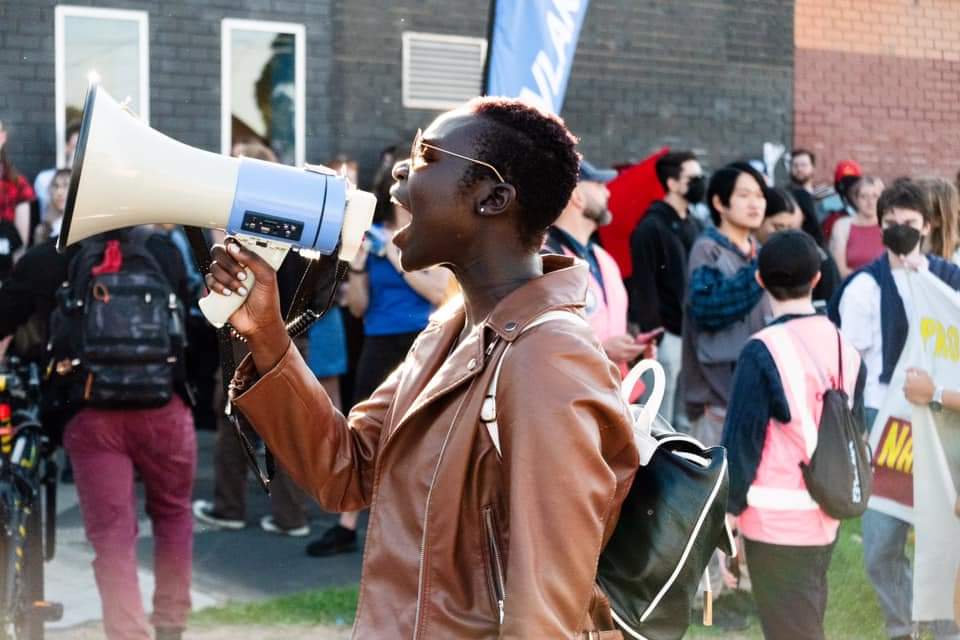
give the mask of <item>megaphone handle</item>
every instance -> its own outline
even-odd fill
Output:
[[[228,296],[212,291],[199,301],[200,310],[212,325],[217,328],[222,327],[247,298],[235,291]],[[242,235],[238,235],[234,238],[247,249],[255,253],[265,260],[274,270],[278,269],[289,251],[290,245],[284,243],[269,241]],[[254,286],[255,279],[251,269],[245,268],[246,278],[244,284],[248,291]]]

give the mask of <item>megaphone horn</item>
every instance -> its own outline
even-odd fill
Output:
[[[372,194],[355,189],[349,180],[324,167],[309,165],[303,169],[247,158],[233,158],[201,150],[179,142],[147,126],[117,102],[98,84],[91,84],[86,97],[67,201],[57,247],[61,252],[74,243],[94,235],[126,227],[148,224],[175,224],[223,229],[277,268],[291,247],[330,254],[337,250],[340,260],[353,259],[371,222],[377,199]],[[201,301],[201,309],[214,326],[222,326],[243,301],[243,296],[212,293]],[[252,272],[246,272],[252,287]]]

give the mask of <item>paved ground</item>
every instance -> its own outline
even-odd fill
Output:
[[[193,595],[195,610],[229,601],[250,601],[315,588],[354,584],[359,581],[360,552],[326,559],[309,558],[304,552],[305,543],[312,538],[289,538],[266,533],[259,528],[259,518],[268,512],[268,499],[251,477],[248,492],[248,526],[245,530],[232,532],[204,529],[198,526],[195,533]],[[100,604],[91,567],[93,552],[85,540],[74,486],[60,484],[58,497],[57,550],[55,559],[46,565],[47,598],[64,604],[64,620],[48,626],[51,630],[77,627],[67,635],[51,633],[51,637],[84,640],[100,637],[98,625],[83,625],[89,621],[101,619]],[[143,486],[138,486],[140,513],[140,537],[138,541],[141,593],[148,611],[152,590],[152,540],[149,520],[143,510]],[[199,465],[195,497],[209,499],[212,495],[212,432],[199,432]],[[311,509],[313,535],[317,535],[336,521],[336,516],[324,513],[316,506]],[[285,632],[243,635],[250,638],[301,638],[292,628]],[[201,630],[188,634],[187,639],[210,640],[221,637],[215,629]],[[317,627],[304,627],[312,638],[339,638],[341,630],[328,630],[321,636]]]

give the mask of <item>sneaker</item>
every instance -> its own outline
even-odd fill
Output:
[[[303,537],[309,535],[310,531],[309,525],[305,525],[298,527],[287,529],[283,529],[276,525],[273,516],[268,515],[261,518],[260,523],[261,528],[266,532],[294,537]]]
[[[246,527],[246,523],[244,520],[223,518],[215,514],[213,510],[213,504],[205,500],[197,500],[193,502],[192,510],[194,517],[199,523],[220,529],[239,530]]]
[[[329,556],[341,553],[354,552],[357,548],[357,535],[355,531],[348,529],[338,524],[329,529],[318,539],[307,545],[306,550],[307,555],[315,557],[322,557]]]

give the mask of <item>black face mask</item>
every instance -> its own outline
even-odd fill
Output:
[[[698,176],[689,180],[686,194],[684,196],[688,203],[695,204],[701,202],[705,194],[706,184],[703,176]]]
[[[921,238],[921,232],[913,227],[905,224],[896,224],[887,227],[883,230],[882,239],[883,245],[892,251],[895,255],[904,256],[910,254],[918,244]]]

